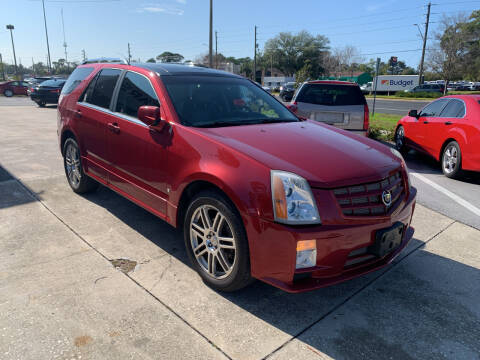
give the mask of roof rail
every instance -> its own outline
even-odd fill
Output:
[[[87,59],[82,62],[82,66],[83,64],[100,63],[115,63],[128,64],[126,60],[125,59],[117,58],[111,58],[103,57],[101,58]]]

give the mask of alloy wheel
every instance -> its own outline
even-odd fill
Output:
[[[457,148],[453,145],[449,145],[445,150],[443,158],[443,166],[446,173],[449,174],[455,171],[456,168],[458,163],[458,153]]]
[[[397,131],[395,141],[397,149],[402,149],[404,145],[404,130],[402,126],[400,126]]]
[[[206,272],[209,276],[215,279],[222,279],[228,276],[233,270],[237,257],[236,240],[232,226],[223,213],[217,208],[211,205],[202,205],[197,208],[191,218],[190,227],[190,242],[195,258],[202,270]]]
[[[69,144],[65,152],[65,164],[68,178],[71,184],[74,188],[78,188],[81,180],[80,158],[78,148],[72,144]]]

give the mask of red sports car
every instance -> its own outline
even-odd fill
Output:
[[[2,94],[6,96],[6,97],[10,97],[14,95],[27,95],[28,83],[27,83],[23,81],[10,81],[6,82],[0,83],[0,94]]]
[[[67,178],[73,192],[80,193],[94,190],[101,183],[183,231],[186,250],[194,268],[208,285],[223,291],[240,289],[256,278],[290,292],[305,291],[337,283],[377,269],[391,262],[412,238],[413,230],[410,226],[415,204],[416,190],[411,186],[404,160],[398,152],[379,143],[315,121],[302,121],[254,82],[226,72],[174,64],[129,64],[104,63],[85,63],[73,72],[61,92],[58,109],[58,135]]]
[[[431,156],[441,163],[442,169],[445,176],[452,178],[460,176],[462,170],[475,171],[480,171],[480,95],[454,95],[440,98],[432,102],[419,111],[413,110],[398,122],[395,134],[396,147],[399,151],[404,152],[411,148]]]

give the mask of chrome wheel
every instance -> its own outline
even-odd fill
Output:
[[[79,152],[77,147],[72,144],[69,144],[65,152],[65,163],[67,175],[70,183],[74,188],[78,188],[81,180],[80,157]]]
[[[399,150],[403,149],[405,143],[404,138],[404,128],[401,126],[400,126],[397,131],[395,141],[397,149]]]
[[[453,173],[456,169],[458,162],[458,153],[457,148],[453,145],[448,145],[444,152],[443,161],[443,167],[446,174],[448,174]]]
[[[226,217],[216,207],[209,205],[202,205],[195,210],[191,218],[190,227],[190,242],[195,258],[202,269],[211,277],[215,279],[222,279],[228,276],[233,270],[237,257],[236,239],[231,225]]]

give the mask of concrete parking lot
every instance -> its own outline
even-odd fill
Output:
[[[0,97],[0,359],[270,359],[411,359],[480,359],[480,231],[419,204],[414,217],[415,236],[407,249],[387,268],[339,285],[303,294],[288,294],[259,282],[240,292],[228,294],[218,293],[205,286],[189,265],[180,234],[176,230],[139,207],[104,187],[92,194],[80,197],[71,191],[65,178],[56,136],[56,111],[54,107],[38,108],[28,103]]]

